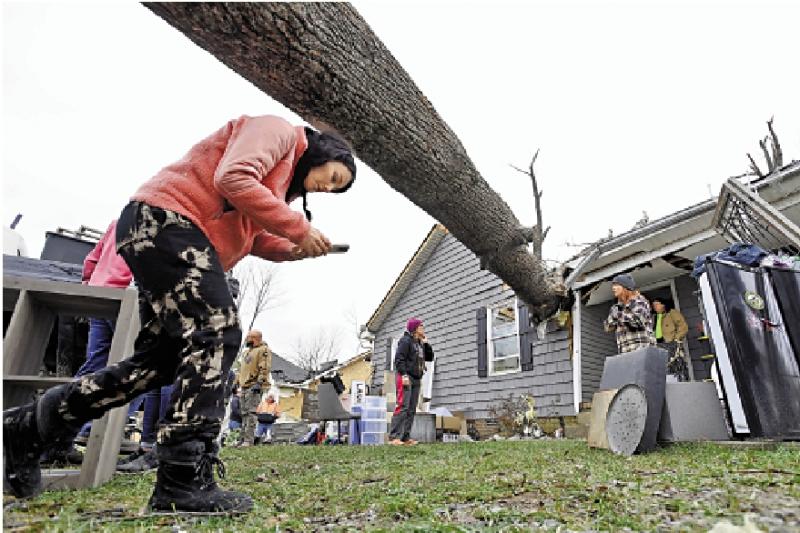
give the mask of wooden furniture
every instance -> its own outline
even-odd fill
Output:
[[[87,286],[78,282],[42,278],[6,269],[3,278],[3,310],[13,312],[3,338],[3,409],[29,402],[35,391],[71,381],[74,378],[41,377],[37,375],[42,364],[49,337],[58,314],[117,319],[109,357],[109,364],[115,363],[132,354],[134,341],[139,329],[137,290]],[[96,487],[109,480],[115,471],[123,430],[127,416],[127,405],[110,411],[93,423],[81,469],[43,470],[43,483],[46,489]]]

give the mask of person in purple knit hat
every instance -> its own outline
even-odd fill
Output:
[[[427,340],[422,321],[417,318],[410,318],[407,323],[407,330],[399,341],[395,355],[396,387],[396,404],[389,436],[391,445],[417,445],[416,441],[410,438],[410,433],[419,399],[421,382],[425,369],[425,361],[433,361],[434,357],[433,350]]]

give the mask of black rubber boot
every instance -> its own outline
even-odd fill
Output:
[[[28,498],[41,493],[41,477],[40,458],[42,454],[66,442],[70,442],[78,432],[81,424],[67,424],[58,413],[58,406],[67,392],[67,386],[62,385],[49,390],[35,402],[3,411],[3,426],[4,476],[5,484],[17,498]]]
[[[213,471],[215,464],[220,478],[224,478],[224,466],[211,447],[207,447],[205,443],[196,440],[184,443],[172,445],[159,444],[156,448],[158,455],[158,467],[156,485],[148,504],[151,510],[159,512],[168,512],[209,513],[213,512],[242,513],[250,511],[253,505],[252,499],[244,494],[220,489],[214,480]]]
[[[156,449],[155,448],[145,452],[137,457],[116,467],[117,472],[126,473],[138,473],[145,472],[156,469],[158,465],[158,461]]]
[[[35,403],[25,405],[3,411],[4,488],[8,488],[17,498],[25,498],[34,496],[41,492],[41,472],[39,461],[42,451],[42,443],[37,428],[35,416]]]

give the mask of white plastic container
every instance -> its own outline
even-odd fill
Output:
[[[366,419],[362,419],[360,422],[361,426],[361,433],[385,433],[387,430],[387,423],[385,419],[370,420]]]
[[[383,409],[385,412],[386,406],[386,398],[382,396],[365,396],[364,398],[363,407],[366,409]]]
[[[385,421],[386,419],[386,414],[387,414],[385,409],[364,408],[359,411],[362,419],[377,420],[381,419]]]
[[[383,445],[385,442],[385,435],[384,431],[379,433],[361,433],[361,445]]]

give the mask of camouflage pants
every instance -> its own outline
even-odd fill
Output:
[[[242,441],[248,443],[253,444],[255,439],[255,434],[257,423],[257,419],[256,410],[261,400],[261,391],[256,392],[251,389],[243,391],[241,403],[242,427]]]
[[[140,314],[142,327],[135,342],[135,352],[130,358],[76,381],[59,409],[66,422],[84,421],[100,417],[105,411],[126,403],[141,393],[169,384],[174,384],[167,411],[158,431],[157,442],[161,444],[175,444],[191,440],[210,440],[218,436],[224,411],[224,384],[241,342],[241,331],[235,306],[216,252],[206,236],[189,220],[178,214],[132,201],[123,211],[117,225],[117,249],[130,268],[139,289]]]

